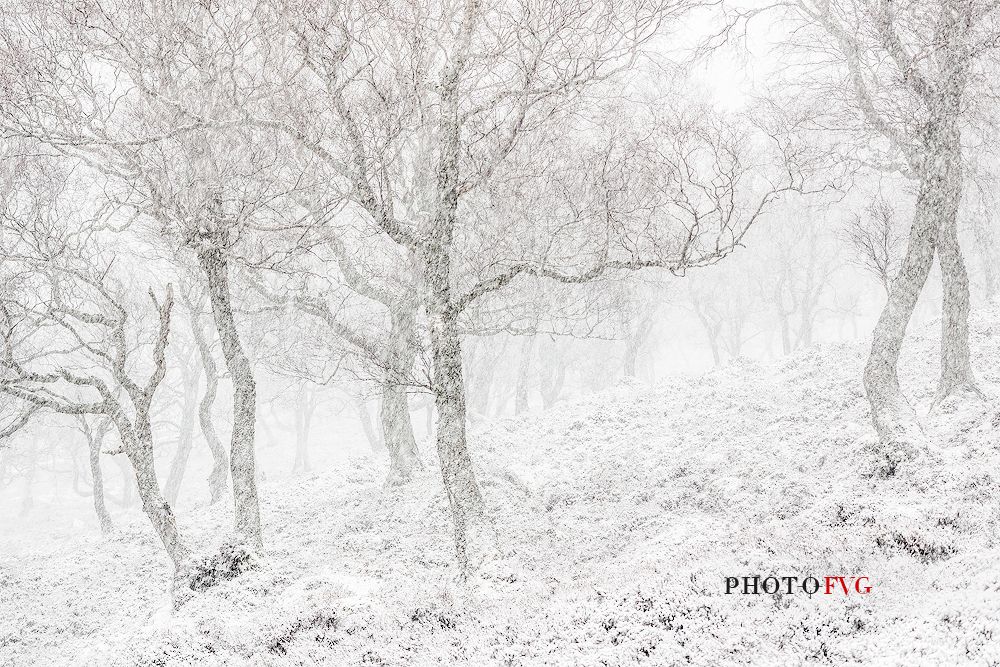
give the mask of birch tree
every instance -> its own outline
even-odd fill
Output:
[[[56,209],[38,210],[9,204],[0,219],[0,246],[5,258],[3,269],[6,279],[21,277],[17,294],[4,294],[0,306],[0,392],[21,406],[20,415],[0,427],[0,439],[12,435],[44,412],[73,417],[100,416],[113,422],[134,474],[143,509],[172,562],[176,575],[182,575],[189,552],[181,539],[171,507],[164,498],[154,468],[154,435],[150,416],[154,397],[166,371],[166,351],[171,325],[173,297],[169,284],[160,295],[149,289],[151,322],[144,322],[112,274],[110,261],[98,251],[94,232],[86,227],[81,233],[65,227]]]
[[[328,196],[349,204],[370,226],[409,253],[417,264],[429,332],[437,419],[436,448],[453,521],[459,564],[468,566],[468,529],[485,515],[466,435],[467,410],[461,336],[463,315],[475,303],[518,282],[538,278],[579,285],[613,272],[659,267],[677,272],[718,260],[735,247],[746,229],[779,193],[800,186],[795,173],[765,186],[753,204],[740,191],[747,182],[746,138],[717,126],[696,127],[692,117],[668,128],[663,118],[635,115],[630,122],[663,130],[646,141],[594,131],[615,116],[602,116],[598,99],[620,98],[646,47],[689,7],[683,2],[570,3],[408,2],[389,5],[361,0],[337,4],[306,3],[283,7],[301,65],[289,65],[279,96],[247,119],[289,137],[322,164],[334,185]],[[588,145],[588,132],[604,136]]]
[[[980,395],[972,373],[968,339],[969,294],[968,277],[958,238],[957,218],[963,191],[966,158],[962,144],[962,130],[975,120],[975,107],[970,104],[970,91],[988,82],[988,69],[984,66],[997,44],[996,3],[976,0],[910,0],[895,3],[888,0],[796,0],[793,11],[813,30],[797,32],[796,45],[838,69],[834,78],[819,86],[829,108],[835,100],[843,103],[843,121],[879,140],[851,151],[861,163],[900,171],[917,183],[916,209],[908,234],[907,248],[877,324],[864,378],[875,427],[881,441],[890,445],[890,457],[908,456],[922,439],[916,415],[900,390],[897,372],[898,359],[909,321],[936,255],[942,269],[943,300],[941,372],[934,404],[954,395]]]
[[[236,532],[250,544],[260,546],[262,541],[255,475],[256,382],[252,364],[242,341],[231,281],[234,266],[273,265],[291,252],[285,242],[294,247],[299,239],[292,206],[281,206],[281,197],[306,187],[281,158],[282,143],[245,125],[240,109],[261,95],[262,73],[275,64],[264,40],[253,36],[274,33],[269,27],[275,19],[261,4],[209,3],[186,0],[164,4],[155,2],[80,3],[53,8],[36,0],[19,0],[16,8],[3,14],[6,97],[2,118],[8,134],[33,139],[61,153],[88,162],[108,178],[108,193],[117,205],[131,207],[141,224],[195,261],[204,283],[225,364],[233,383],[233,425],[229,457],[234,496]],[[270,233],[269,245],[260,240]]]

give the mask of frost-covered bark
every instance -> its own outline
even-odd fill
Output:
[[[104,481],[101,463],[101,449],[107,427],[107,423],[101,423],[95,431],[84,417],[79,417],[80,424],[86,438],[88,446],[88,457],[92,487],[92,498],[95,511],[102,533],[110,533],[113,529],[113,523],[110,513],[107,508],[104,490]]]
[[[482,517],[483,511],[482,499],[468,447],[466,433],[466,401],[460,338],[455,321],[446,315],[432,315],[432,357],[434,365],[434,395],[438,417],[437,421],[436,444],[442,477],[454,523],[456,551],[460,566],[464,569],[469,566],[468,535],[470,523]]]
[[[950,218],[944,221],[938,235],[937,249],[942,278],[943,296],[941,346],[941,374],[935,399],[935,404],[960,391],[968,391],[979,394],[973,375],[970,361],[969,334],[970,292],[968,276],[958,238],[957,223],[958,209],[949,212]]]
[[[386,483],[391,486],[408,482],[412,477],[414,470],[422,468],[412,424],[406,388],[406,383],[414,364],[416,353],[413,342],[415,337],[414,326],[415,313],[401,304],[390,310],[390,329],[385,364],[386,379],[383,384],[380,414],[384,443],[390,455],[390,470]]]
[[[420,257],[427,294],[426,307],[430,328],[433,369],[433,388],[438,418],[436,438],[436,447],[455,532],[455,545],[459,565],[464,571],[469,565],[468,538],[469,523],[484,515],[482,497],[473,467],[466,436],[466,388],[463,372],[462,343],[457,321],[459,313],[452,300],[452,249],[458,216],[460,176],[461,130],[459,115],[459,82],[469,54],[471,36],[480,8],[478,2],[470,1],[465,4],[457,46],[451,64],[445,71],[440,86],[441,111],[436,176],[437,205]]]
[[[189,554],[187,547],[182,543],[171,506],[163,496],[157,479],[153,462],[153,442],[147,415],[136,416],[134,436],[128,436],[129,442],[126,453],[135,473],[135,478],[143,510],[149,519],[174,566],[176,571],[180,571]],[[129,429],[128,425],[120,426]]]
[[[892,284],[887,301],[874,330],[872,348],[865,369],[864,379],[876,431],[883,442],[900,444],[904,449],[915,444],[920,438],[916,415],[900,390],[897,369],[898,360],[908,324],[932,265],[939,231],[948,226],[957,214],[962,191],[962,171],[959,133],[954,116],[945,115],[929,123],[925,129],[927,152],[922,168],[914,219],[910,230],[907,248],[898,273]]]
[[[233,312],[229,281],[229,266],[222,252],[212,246],[198,249],[198,260],[205,273],[212,310],[223,353],[233,385],[233,424],[230,453],[230,468],[234,499],[236,532],[245,540],[257,547],[263,546],[256,483],[255,446],[256,407],[256,383],[252,368],[241,343]]]
[[[968,0],[947,0],[940,2],[917,2],[904,9],[894,3],[818,2],[799,0],[798,9],[833,37],[847,71],[852,104],[868,129],[889,140],[890,161],[903,161],[902,171],[919,182],[916,206],[905,255],[874,332],[872,348],[865,371],[865,386],[871,405],[873,421],[881,441],[906,449],[920,439],[919,426],[912,409],[900,392],[896,367],[908,323],[937,252],[941,264],[944,293],[940,380],[936,398],[939,402],[960,388],[974,388],[969,358],[968,326],[969,302],[968,278],[957,237],[957,218],[964,185],[961,127],[965,121],[967,87],[976,61],[996,42],[995,4]]]
[[[95,441],[90,444],[89,459],[92,483],[93,503],[96,515],[100,525],[102,533],[110,533],[113,529],[113,522],[106,506],[103,475],[100,456],[100,441]]]
[[[218,383],[218,370],[198,312],[189,302],[188,307],[191,324],[192,336],[197,347],[205,378],[205,390],[198,407],[198,419],[201,431],[212,454],[213,466],[208,478],[209,491],[212,505],[217,502],[225,495],[227,485],[229,462],[228,455],[214,427],[213,407],[217,395]]]
[[[4,302],[1,332],[4,350],[0,363],[0,391],[26,405],[20,427],[41,410],[82,418],[88,415],[105,415],[117,429],[123,452],[131,463],[143,510],[173,563],[175,574],[182,572],[188,552],[180,537],[171,507],[164,497],[155,472],[153,437],[150,415],[153,398],[166,373],[165,351],[168,345],[173,297],[169,286],[163,304],[150,292],[159,319],[150,357],[151,373],[142,383],[130,375],[131,358],[127,332],[128,312],[104,284],[104,275],[89,275],[80,265],[87,266],[86,260],[79,265],[66,267],[53,264],[46,279],[50,282],[39,291],[47,296],[45,306]],[[50,359],[58,364],[64,353],[57,337],[51,349],[21,353],[22,327],[33,326],[51,330],[61,328],[71,341],[81,341],[78,349],[86,353],[89,363],[84,370],[50,364],[42,370],[33,370],[27,365]],[[99,327],[101,347],[86,342],[85,332],[94,333],[90,327]],[[32,312],[45,313],[40,320],[33,320],[25,315]],[[62,300],[69,294],[84,303],[67,303]],[[65,392],[66,386],[87,391],[88,398],[75,391]],[[89,297],[101,303],[105,312],[85,300]],[[11,316],[15,307],[23,314],[18,319]],[[101,372],[91,374],[97,365],[106,365]]]

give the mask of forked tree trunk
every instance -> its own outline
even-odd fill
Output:
[[[865,368],[864,382],[871,408],[874,425],[881,442],[899,446],[906,455],[922,437],[915,412],[900,391],[897,370],[898,361],[907,326],[932,266],[938,234],[957,214],[962,185],[962,176],[959,134],[954,124],[938,121],[927,126],[927,156],[921,172],[914,220],[911,226],[906,253],[874,332],[871,352]]]
[[[457,319],[460,314],[451,300],[451,266],[454,235],[457,224],[461,182],[459,162],[461,153],[461,124],[458,93],[460,79],[470,51],[473,25],[478,20],[479,4],[473,1],[466,4],[455,53],[440,84],[440,116],[438,130],[438,162],[436,172],[437,203],[425,243],[420,249],[423,278],[427,289],[426,309],[430,324],[433,388],[438,416],[436,446],[455,531],[456,556],[463,575],[470,569],[469,539],[470,523],[484,518],[483,503],[466,440],[466,386],[464,381],[462,348]]]
[[[212,309],[224,357],[232,380],[234,395],[233,420],[230,459],[235,511],[235,529],[241,538],[257,548],[262,546],[261,524],[256,484],[255,453],[256,389],[252,367],[242,347],[232,308],[227,261],[220,250],[210,247],[198,251],[199,261],[206,275]]]

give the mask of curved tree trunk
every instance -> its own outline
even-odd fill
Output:
[[[130,424],[121,412],[115,412],[110,415],[118,430],[125,447],[125,452],[132,467],[143,510],[161,541],[174,566],[175,576],[181,572],[183,565],[189,554],[188,550],[181,540],[174,515],[170,505],[164,498],[155,472],[153,450],[152,432],[148,414],[138,407],[134,423]]]
[[[206,275],[212,309],[224,357],[232,380],[234,393],[233,426],[230,453],[230,460],[235,510],[235,529],[242,539],[259,548],[262,544],[261,524],[256,484],[255,453],[256,387],[252,367],[243,349],[233,314],[229,284],[228,265],[221,251],[210,247],[199,250],[198,259]]]
[[[190,308],[192,333],[198,350],[205,376],[206,387],[198,408],[198,419],[200,428],[213,457],[214,464],[208,478],[208,482],[212,505],[220,500],[226,492],[226,484],[228,475],[229,461],[225,448],[215,430],[212,412],[218,388],[218,371],[197,312]]]
[[[969,342],[970,293],[968,276],[957,234],[957,204],[956,208],[939,232],[937,249],[942,276],[943,298],[941,344],[941,374],[934,402],[935,406],[955,392],[966,391],[979,395],[971,369]]]
[[[913,409],[901,393],[897,373],[897,365],[907,326],[932,265],[939,231],[947,227],[957,214],[962,185],[959,134],[954,125],[939,122],[928,126],[928,155],[922,171],[914,218],[910,231],[906,253],[874,332],[872,348],[865,370],[864,381],[872,412],[873,422],[881,442],[897,446],[906,454],[921,438],[920,428]]]
[[[105,501],[103,481],[103,475],[100,464],[100,442],[95,442],[90,449],[90,465],[93,487],[93,500],[95,511],[99,521],[102,533],[110,533],[113,529],[113,523]]]
[[[174,514],[170,505],[162,495],[156,476],[153,464],[153,448],[150,440],[139,440],[134,447],[129,448],[128,457],[133,467],[143,510],[152,524],[176,570],[181,568],[189,553],[187,549],[181,541]]]

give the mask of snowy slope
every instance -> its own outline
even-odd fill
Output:
[[[444,498],[428,446],[424,450],[429,469],[407,488],[385,491],[385,465],[365,457],[334,473],[302,477],[293,487],[262,489],[268,551],[253,571],[202,593],[173,615],[164,596],[167,565],[147,527],[138,519],[111,539],[74,542],[0,564],[0,664],[249,665],[373,664],[625,665],[836,664],[921,665],[996,664],[1000,659],[1000,464],[994,402],[971,412],[950,412],[950,405],[926,421],[936,449],[888,480],[873,476],[870,429],[861,386],[862,345],[816,348],[772,364],[741,362],[698,378],[677,379],[660,386],[625,385],[543,413],[481,425],[471,438],[500,549],[467,584],[456,582]],[[865,575],[874,588],[869,596],[724,595],[725,576]],[[904,387],[925,415],[936,377],[936,330],[914,336],[903,356]],[[994,312],[973,323],[974,354],[982,386],[994,397],[1000,387],[1000,320]],[[231,521],[224,511],[203,509],[180,517],[185,536],[203,551],[215,548]]]

